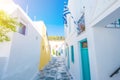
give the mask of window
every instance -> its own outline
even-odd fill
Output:
[[[25,35],[26,27],[25,25],[21,23],[18,31],[19,33]]]
[[[75,47],[71,46],[71,60],[73,64],[74,62],[74,48]]]
[[[87,48],[88,47],[87,42],[87,41],[83,42],[82,43],[82,48]]]

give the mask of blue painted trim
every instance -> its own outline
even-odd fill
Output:
[[[80,43],[87,41],[87,38],[86,38],[82,40],[81,39]]]
[[[73,64],[74,62],[74,46],[72,44],[71,49],[71,60]]]
[[[81,66],[82,68],[81,69],[82,69],[82,76],[83,76],[83,79],[82,80],[91,80],[91,74],[90,74],[90,62],[89,62],[89,53],[88,53],[88,48],[82,48],[82,43],[87,41],[87,38],[84,39],[83,40],[79,41],[79,45],[80,45],[80,52],[82,53],[80,55],[81,55],[81,58],[80,61],[81,61],[81,64],[82,66]],[[86,62],[86,60],[88,60],[87,64],[88,63],[87,65],[88,65],[88,67],[85,67],[83,63],[85,61]],[[83,52],[85,51],[86,52],[85,50],[87,50],[87,55],[85,55]],[[84,73],[86,71],[86,69],[88,70],[87,72],[89,73],[86,75],[86,73]],[[87,75],[87,78],[86,78]],[[86,56],[88,56],[86,57]],[[85,57],[83,58],[83,57]],[[88,57],[88,58],[87,58]]]

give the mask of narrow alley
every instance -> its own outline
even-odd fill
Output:
[[[65,62],[64,58],[60,57],[52,57],[52,59],[43,70],[41,70],[37,76],[36,76],[34,80],[73,80],[73,78],[70,73],[69,73],[67,68],[66,68],[65,64],[64,60]]]
[[[0,0],[0,80],[120,80],[120,0]]]

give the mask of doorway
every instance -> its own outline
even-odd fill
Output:
[[[89,61],[88,48],[87,39],[83,39],[85,40],[80,41],[80,46],[81,50],[80,48],[81,52],[81,58],[82,68],[82,72],[83,80],[91,80],[90,77],[90,72]]]

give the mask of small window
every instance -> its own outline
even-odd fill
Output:
[[[21,23],[18,31],[19,33],[25,35],[26,27],[25,25]]]
[[[87,48],[88,47],[87,42],[87,41],[83,42],[82,43],[82,48]]]
[[[71,58],[73,64],[74,62],[74,48],[75,47],[71,46]]]

